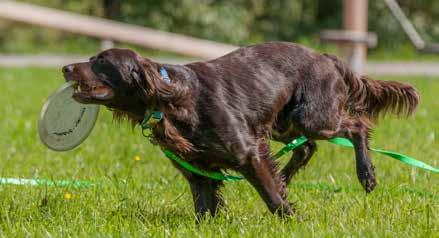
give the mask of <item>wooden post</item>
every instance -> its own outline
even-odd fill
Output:
[[[344,6],[343,23],[345,30],[350,31],[365,33],[367,32],[368,10],[368,0],[344,0]],[[356,72],[360,74],[364,73],[364,66],[366,61],[367,53],[367,44],[361,43],[349,43],[344,48],[344,54],[346,59],[349,63],[350,67]]]
[[[121,13],[121,0],[105,0],[100,4],[102,4],[104,16],[106,19],[115,20],[120,17]],[[106,50],[114,47],[114,43],[112,40],[106,39],[102,39],[101,42],[101,50]]]

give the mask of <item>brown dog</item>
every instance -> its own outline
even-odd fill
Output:
[[[366,192],[371,192],[376,185],[374,167],[370,159],[368,147],[368,139],[373,120],[386,111],[410,115],[415,109],[419,100],[418,92],[411,86],[400,82],[372,80],[364,76],[357,76],[334,56],[319,54],[299,45],[289,43],[273,42],[241,48],[222,57],[210,61],[179,65],[160,64],[142,57],[129,49],[110,49],[91,58],[89,62],[67,65],[63,69],[66,80],[78,81],[73,97],[79,102],[105,105],[119,118],[126,118],[137,124],[143,120],[148,111],[163,111],[164,119],[152,128],[154,138],[162,148],[173,151],[195,166],[207,171],[219,171],[223,169],[231,169],[240,172],[255,188],[264,200],[271,212],[286,215],[292,214],[293,210],[287,200],[286,187],[295,173],[308,162],[316,149],[315,140],[323,140],[335,137],[344,137],[350,139],[355,147],[357,175]],[[214,214],[223,203],[219,189],[224,183],[196,175],[175,165],[189,182],[197,215],[201,216],[207,212]],[[287,166],[280,173],[270,154],[269,139],[287,143],[299,135],[304,135],[310,140],[295,151]],[[162,67],[169,73],[170,82],[166,82],[158,73]]]

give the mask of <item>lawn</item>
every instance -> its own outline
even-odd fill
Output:
[[[369,237],[439,237],[439,175],[410,167],[397,161],[374,153],[373,159],[377,168],[378,186],[373,193],[366,196],[356,178],[353,151],[323,142],[319,142],[319,150],[306,169],[299,173],[289,188],[289,199],[299,211],[297,216],[282,220],[270,213],[253,188],[246,182],[227,182],[223,192],[228,206],[216,217],[195,225],[192,200],[187,184],[157,147],[153,146],[141,136],[139,128],[132,129],[128,124],[115,124],[107,110],[102,107],[98,122],[90,137],[80,146],[72,151],[59,153],[48,150],[39,140],[36,127],[42,105],[46,97],[63,83],[60,69],[10,69],[0,68],[0,173],[1,177],[18,178],[79,179],[101,182],[100,186],[88,188],[0,185],[0,235],[4,237],[45,236],[49,237],[84,236],[121,237],[159,237],[168,236],[191,237],[210,237],[214,236],[231,237],[335,237],[346,236]],[[406,120],[389,116],[376,128],[372,138],[372,146],[400,152],[439,167],[439,78],[399,78],[386,77],[382,79],[407,81],[414,84],[421,92],[421,104],[415,116]],[[280,144],[273,144],[274,149],[279,148]],[[284,164],[288,157],[281,158]]]

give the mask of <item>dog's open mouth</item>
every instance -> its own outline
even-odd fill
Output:
[[[68,65],[64,66],[62,70],[65,80],[73,84],[74,91],[72,97],[80,103],[89,104],[106,104],[114,98],[114,91],[112,87],[105,82],[102,81],[91,69],[90,63],[86,62],[87,63],[80,63]]]
[[[113,98],[114,94],[112,89],[109,87],[103,84],[98,81],[94,82],[90,82],[93,84],[91,85],[87,83],[75,80],[73,85],[74,89],[74,91],[72,97],[77,101],[81,103],[90,103],[103,104],[109,100]]]

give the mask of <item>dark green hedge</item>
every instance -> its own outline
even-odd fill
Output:
[[[273,40],[302,41],[315,37],[321,29],[341,28],[342,0],[192,0],[120,0],[120,11],[112,17],[121,21],[218,41],[242,45],[257,42]],[[90,49],[97,46],[98,42],[84,37],[80,37],[35,27],[29,27],[19,24],[0,21],[0,52],[33,51],[46,47],[53,50],[62,49],[66,46],[73,51],[78,51]],[[391,48],[401,44],[407,44],[407,39],[397,23],[390,14],[385,5],[383,0],[369,0],[369,30],[379,33],[379,47]],[[439,0],[398,0],[424,37],[431,39],[439,39]],[[27,0],[24,1],[90,15],[104,16],[103,1],[77,0]],[[64,46],[54,46],[61,41],[65,42]]]

